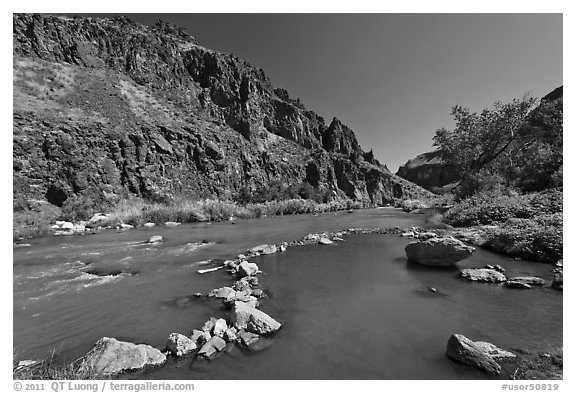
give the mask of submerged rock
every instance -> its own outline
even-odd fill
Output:
[[[168,338],[166,344],[167,349],[175,356],[179,357],[190,353],[196,350],[197,347],[196,342],[197,341],[178,333],[171,333]]]
[[[85,357],[82,368],[100,374],[106,375],[115,374],[124,371],[140,369],[148,365],[158,365],[163,364],[166,360],[166,356],[159,350],[148,345],[119,341],[113,338],[104,337],[97,341],[94,347]]]
[[[530,285],[520,281],[510,280],[509,279],[506,283],[507,286],[511,288],[522,289],[531,289],[531,287]]]
[[[458,362],[474,367],[490,374],[499,374],[501,370],[500,366],[489,354],[484,351],[482,346],[477,346],[476,343],[464,336],[459,334],[454,334],[449,338],[447,345],[446,353],[449,358]]]
[[[235,302],[234,307],[234,315],[233,324],[238,330],[243,329],[247,330],[247,331],[259,334],[265,334],[272,333],[280,329],[281,325],[280,323],[270,316],[262,311],[241,302]]]
[[[431,238],[425,241],[409,243],[405,248],[406,253],[408,260],[416,262],[424,265],[446,267],[452,266],[459,261],[469,257],[475,250],[473,247],[465,245],[464,243],[452,237],[445,237],[441,238]]]
[[[479,282],[495,283],[499,283],[506,282],[507,280],[505,275],[501,273],[491,269],[479,268],[472,268],[468,269],[463,269],[460,274],[460,276],[470,281]]]
[[[541,286],[545,284],[545,282],[542,278],[530,276],[520,276],[518,277],[514,277],[509,279],[509,281],[520,282],[531,286],[535,285],[537,286]]]

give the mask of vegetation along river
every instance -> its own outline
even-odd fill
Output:
[[[502,348],[535,351],[554,351],[562,348],[562,293],[545,286],[525,291],[510,289],[503,285],[470,283],[458,277],[458,270],[428,268],[407,262],[404,248],[411,240],[392,235],[372,234],[351,234],[335,244],[289,247],[287,251],[253,259],[263,272],[259,278],[266,295],[260,308],[283,323],[282,330],[264,342],[259,351],[246,353],[237,347],[210,362],[170,358],[164,367],[125,374],[122,378],[167,379],[477,379],[488,377],[474,369],[451,362],[445,357],[446,341],[454,333],[493,343]],[[18,359],[46,358],[54,347],[71,359],[84,355],[100,337],[106,336],[163,348],[169,333],[177,332],[188,335],[193,328],[199,329],[210,316],[227,316],[220,301],[192,296],[231,284],[234,279],[223,270],[201,274],[196,271],[216,266],[254,246],[301,239],[307,234],[359,227],[366,228],[423,225],[423,216],[407,214],[392,208],[375,209],[314,215],[274,217],[208,224],[204,223],[122,231],[103,231],[93,235],[37,238],[30,241],[31,247],[14,248],[14,348]],[[513,260],[478,248],[471,257],[458,263],[461,268],[500,263],[510,275],[533,275],[552,280],[550,265]],[[160,245],[143,245],[151,235],[162,235],[166,241]],[[429,292],[428,287],[436,287],[437,293]]]

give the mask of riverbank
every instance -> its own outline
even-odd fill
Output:
[[[123,200],[105,213],[98,213],[91,216],[81,215],[75,212],[72,216],[64,214],[57,207],[44,205],[33,211],[13,212],[13,240],[19,240],[48,235],[63,228],[52,228],[57,221],[72,223],[66,228],[71,233],[78,233],[97,229],[141,227],[145,224],[164,224],[168,222],[181,224],[203,222],[217,222],[227,220],[254,218],[276,215],[311,214],[357,209],[368,207],[362,202],[340,199],[325,203],[318,203],[313,200],[299,199],[293,199],[241,205],[235,202],[210,199],[196,201],[186,200],[181,200],[170,203],[153,203],[144,201],[140,199]],[[73,220],[69,217],[83,217],[83,220]]]

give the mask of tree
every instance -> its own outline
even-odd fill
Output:
[[[509,182],[517,164],[515,155],[511,154],[516,146],[515,144],[521,137],[520,131],[536,102],[535,98],[525,97],[505,104],[499,102],[495,103],[493,109],[485,109],[479,113],[471,112],[468,108],[458,105],[454,107],[451,112],[456,121],[456,127],[451,131],[444,128],[437,130],[434,139],[434,146],[441,150],[446,163],[455,168],[461,179],[461,196],[471,195],[480,190],[485,186],[493,187]]]

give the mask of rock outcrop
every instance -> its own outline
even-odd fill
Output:
[[[449,267],[454,265],[459,261],[468,257],[475,251],[474,247],[468,246],[462,242],[452,237],[447,236],[445,237],[432,237],[424,241],[409,243],[405,248],[406,253],[408,260],[430,266]]]
[[[64,208],[84,207],[86,218],[127,197],[136,196],[155,201],[164,201],[176,198],[232,198],[278,182],[287,185],[308,183],[313,187],[335,197],[375,204],[390,203],[396,199],[429,196],[429,192],[394,175],[360,147],[352,130],[335,118],[328,126],[322,117],[305,107],[285,90],[274,87],[263,71],[236,57],[202,47],[195,38],[179,27],[160,22],[153,26],[139,25],[124,17],[109,19],[20,14],[13,15],[14,95],[13,104],[13,193],[15,209],[30,209],[40,201]]]
[[[401,166],[395,174],[426,189],[435,191],[440,188],[457,182],[459,178],[456,170],[448,165],[443,159],[441,151],[434,151],[421,154],[414,158],[407,161],[405,165]]]
[[[148,345],[119,341],[113,338],[104,337],[97,341],[93,349],[85,356],[84,360],[83,367],[97,374],[104,375],[110,375],[125,371],[140,369],[148,365],[158,365],[163,364],[166,360],[166,356],[159,350]]]

